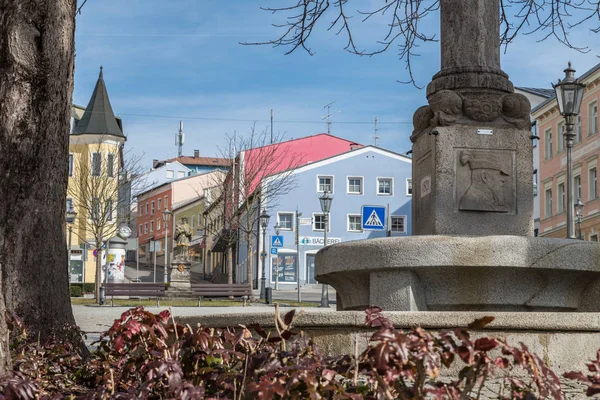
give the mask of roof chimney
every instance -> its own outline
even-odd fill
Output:
[[[199,151],[200,150],[194,150],[194,158],[198,158],[200,156]]]
[[[361,147],[360,146],[358,143],[357,143],[350,143],[350,150],[355,150]]]
[[[153,168],[157,168],[158,163],[159,165],[159,160],[157,159],[153,159]]]

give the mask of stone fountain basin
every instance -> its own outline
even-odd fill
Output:
[[[389,311],[600,311],[600,244],[578,240],[499,235],[471,237],[463,236],[424,235],[420,236],[381,238],[347,242],[329,246],[319,251],[316,256],[315,275],[318,282],[329,284],[337,290],[337,310],[363,310],[373,304]]]

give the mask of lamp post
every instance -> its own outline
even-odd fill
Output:
[[[73,225],[75,221],[77,214],[77,213],[72,206],[67,210],[66,215],[66,221],[68,225],[69,232],[68,241],[68,264],[67,262],[68,270],[68,277],[70,274],[70,267],[71,255],[72,235]]]
[[[324,248],[327,244],[327,233],[329,222],[329,214],[333,197],[329,196],[328,190],[324,190],[323,196],[319,197],[321,208],[323,214],[324,224]],[[322,283],[322,290],[321,303],[320,307],[329,307],[328,289],[328,285]]]
[[[165,246],[164,269],[164,283],[168,283],[168,266],[169,262],[168,251],[168,224],[170,217],[172,214],[171,210],[170,212],[168,208],[165,204],[165,209],[163,212],[163,219],[165,230]]]
[[[279,255],[277,254],[276,260],[276,264],[275,283],[275,290],[278,290],[279,272]],[[279,236],[281,227],[278,222],[274,227],[276,236]]]
[[[585,204],[582,202],[580,198],[578,198],[576,203],[574,207],[576,208],[576,216],[578,228],[578,239],[583,241],[582,228],[583,208]]]
[[[267,214],[264,208],[260,216],[260,224],[263,230],[262,237],[262,250],[261,254],[262,268],[262,274],[260,286],[260,299],[265,299],[265,288],[266,284],[265,265],[266,252],[265,251],[266,231],[269,221],[270,217],[271,216]]]
[[[563,134],[567,150],[567,180],[568,184],[567,191],[567,238],[575,239],[574,215],[573,192],[572,159],[572,148],[575,135],[574,130],[575,121],[580,109],[584,92],[585,85],[574,77],[575,70],[571,68],[571,62],[568,62],[568,68],[564,70],[566,77],[555,85],[553,83],[560,114],[565,118],[565,130]]]

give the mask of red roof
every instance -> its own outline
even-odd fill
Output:
[[[213,166],[220,166],[227,167],[231,165],[231,159],[226,158],[206,157],[181,156],[181,157],[174,158],[159,162],[159,165],[170,162],[174,162],[176,161],[184,165],[190,165]]]
[[[244,163],[247,169],[255,163],[260,163],[261,173],[257,176],[252,178],[251,190],[247,193],[252,193],[261,180],[267,177],[290,169],[294,169],[305,165],[314,162],[337,155],[363,146],[354,142],[324,133],[315,135],[252,149],[244,151]]]

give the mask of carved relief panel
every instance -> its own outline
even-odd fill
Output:
[[[501,213],[515,213],[516,201],[516,176],[515,163],[516,155],[514,151],[508,150],[481,150],[462,148],[457,148],[455,152],[456,165],[455,198],[458,211],[494,212]]]

